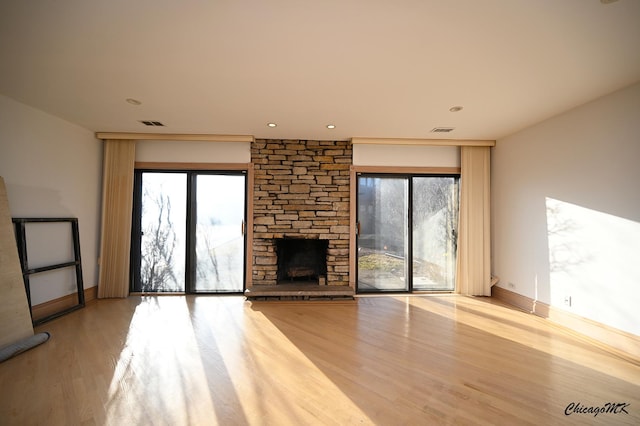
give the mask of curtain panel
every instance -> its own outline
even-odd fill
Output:
[[[102,217],[99,275],[98,288],[98,298],[123,298],[129,295],[130,253],[133,198],[133,188],[135,157],[135,140],[104,140],[103,178]]]
[[[490,217],[490,147],[461,146],[461,176],[458,242],[457,269],[456,292],[467,295],[478,296],[491,296]]]

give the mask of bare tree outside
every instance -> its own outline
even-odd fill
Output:
[[[413,218],[413,268],[414,288],[433,290],[453,290],[455,283],[455,262],[456,258],[458,215],[458,186],[455,178],[441,177],[414,177]]]
[[[186,211],[186,179],[184,175],[173,173],[145,173],[143,177],[141,213],[141,249],[140,282],[141,291],[157,292],[172,291],[184,291],[184,266],[185,236],[184,223]]]
[[[243,228],[245,209],[245,175],[221,175],[209,173],[196,173],[196,180],[187,172],[154,172],[142,172],[140,216],[140,251],[139,292],[241,292],[244,285],[244,239]],[[187,193],[194,195],[187,205]]]
[[[452,290],[454,286],[458,213],[458,190],[457,177],[410,177],[412,184],[412,203],[410,213],[408,202],[408,179],[400,177],[360,177],[358,189],[358,219],[360,223],[358,242],[358,284],[360,289],[402,290],[407,288],[409,264],[411,265],[413,289]],[[407,217],[412,218],[412,234],[409,240]],[[412,240],[412,259],[408,259],[408,244]]]
[[[141,250],[142,257],[141,268],[141,279],[143,291],[166,291],[172,289],[177,280],[174,274],[174,252],[176,245],[176,236],[171,219],[171,201],[169,197],[160,193],[151,193],[146,188],[143,195],[147,202],[153,203],[156,221],[148,221],[146,226],[143,230],[143,236]],[[145,203],[143,203],[143,218],[145,215]]]
[[[197,269],[200,280],[209,280],[213,278],[216,282],[220,280],[220,274],[218,266],[219,261],[218,260],[216,248],[211,233],[198,229],[198,235],[202,241],[205,250],[198,250],[198,256],[199,260]],[[219,221],[212,217],[210,217],[208,221],[209,228],[215,228]]]
[[[404,178],[370,177],[360,177],[358,187],[358,219],[360,223],[360,230],[358,240],[358,287],[362,290],[407,290],[407,245],[408,237],[407,216],[408,200],[407,183]]]
[[[244,237],[241,226],[244,220],[244,195],[245,177],[240,175],[205,175],[197,176],[197,196],[196,263],[196,269],[195,290],[200,291],[237,292],[243,290],[244,246]]]

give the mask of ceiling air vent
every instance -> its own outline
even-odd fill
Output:
[[[446,133],[450,132],[454,130],[454,128],[450,127],[436,127],[431,130],[432,133]]]
[[[147,126],[158,127],[163,127],[164,125],[164,124],[158,121],[142,120],[140,122]]]

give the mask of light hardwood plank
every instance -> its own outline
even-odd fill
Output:
[[[640,424],[640,363],[624,359],[542,319],[507,307],[487,298],[431,296],[391,296],[358,298],[356,302],[249,302],[237,296],[133,296],[123,300],[93,300],[87,307],[36,328],[53,334],[48,342],[0,365],[0,423],[12,425],[43,424],[183,425],[240,424],[297,425],[316,424],[452,424],[487,425],[506,424]],[[572,401],[590,407],[613,402],[628,403],[627,414],[564,414]]]

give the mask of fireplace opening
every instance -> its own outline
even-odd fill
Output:
[[[285,238],[281,239],[276,239],[277,265],[277,284],[305,283],[310,284],[323,284],[326,277],[327,269],[326,260],[328,244],[328,240],[318,239],[292,238]]]

